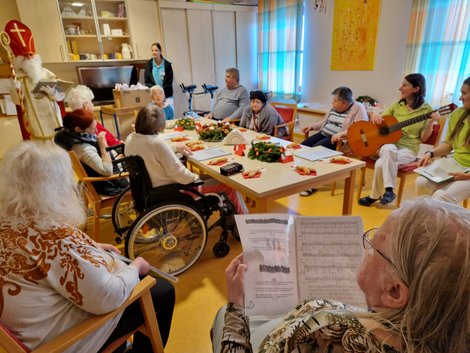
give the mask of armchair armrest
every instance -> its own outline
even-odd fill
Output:
[[[58,353],[62,352],[79,340],[96,330],[125,309],[131,304],[146,294],[149,294],[149,289],[155,285],[156,280],[149,276],[147,276],[138,283],[125,303],[118,308],[106,314],[92,317],[75,326],[59,336],[53,339],[37,349],[33,350],[34,353]]]
[[[129,177],[129,173],[127,172],[123,172],[119,174],[113,174],[109,176],[91,177],[83,177],[82,180],[86,182],[106,181]]]

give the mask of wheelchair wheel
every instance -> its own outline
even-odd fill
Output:
[[[220,241],[214,245],[213,250],[214,255],[219,258],[225,257],[229,252],[230,250],[230,246],[226,242]]]
[[[112,221],[115,231],[119,236],[123,236],[130,227],[132,223],[137,219],[137,215],[131,193],[130,188],[126,188],[119,196],[113,206],[112,213]]]
[[[132,259],[140,256],[147,260],[151,265],[171,274],[177,275],[183,272],[193,265],[203,252],[207,241],[207,230],[203,217],[190,205],[182,203],[174,203],[172,204],[160,204],[155,206],[139,216],[130,228],[126,241],[126,255]]]

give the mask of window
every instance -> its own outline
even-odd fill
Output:
[[[465,78],[470,76],[470,0],[413,0],[413,5],[407,45],[405,67],[406,73],[419,72],[427,78],[427,90],[426,99],[433,105],[445,105],[452,101],[456,102],[460,95],[460,88]]]
[[[259,52],[259,78],[260,86],[263,91],[269,91],[274,97],[298,99],[299,94],[299,88],[302,69],[301,67],[303,47],[302,41],[303,33],[303,0],[280,0],[276,1],[260,0],[258,8],[259,10],[259,29],[260,33]]]

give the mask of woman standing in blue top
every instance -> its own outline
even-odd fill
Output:
[[[174,119],[174,112],[172,106],[165,102],[165,96],[164,89],[159,85],[155,85],[150,88],[151,97],[152,101],[149,105],[155,105],[162,109],[165,114],[165,120],[170,120]]]
[[[171,64],[168,60],[164,59],[162,55],[161,45],[158,43],[153,43],[151,47],[152,53],[152,59],[149,60],[146,66],[145,71],[144,77],[145,85],[150,88],[155,85],[159,85],[163,88],[166,98],[170,100],[169,104],[172,104],[173,91],[172,87],[173,77],[173,72]]]

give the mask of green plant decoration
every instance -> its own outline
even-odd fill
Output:
[[[230,124],[225,124],[221,122],[217,122],[216,124],[203,124],[199,133],[200,139],[206,141],[210,142],[214,142],[221,141],[224,137],[228,135],[232,129]]]
[[[248,157],[251,159],[256,159],[260,161],[271,163],[280,161],[281,157],[285,152],[285,148],[281,146],[272,143],[262,142],[253,143],[252,141],[252,145],[248,153]]]
[[[196,128],[196,123],[194,119],[192,118],[187,117],[185,118],[181,118],[176,120],[175,125],[177,127],[182,127],[186,130],[195,130]]]
[[[378,102],[377,100],[369,96],[364,95],[356,98],[356,102],[357,101],[364,104],[366,103],[370,105],[371,106],[375,106]]]

